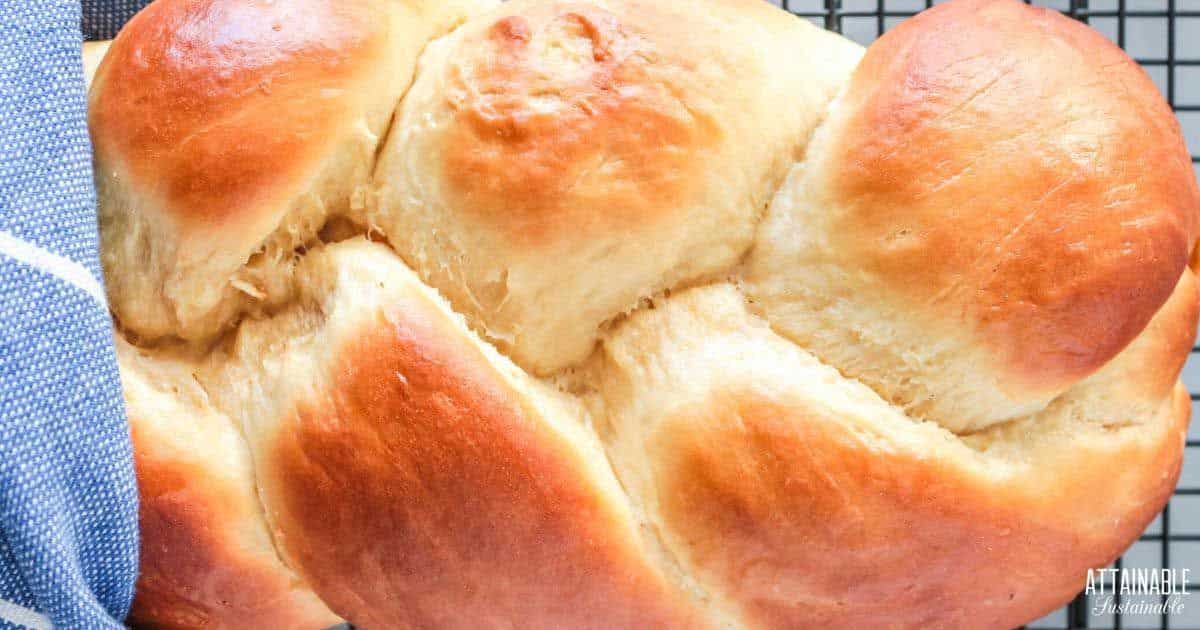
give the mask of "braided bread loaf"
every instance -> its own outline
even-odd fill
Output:
[[[1196,236],[1200,196],[1176,121],[1145,73],[1100,35],[1058,14],[1007,0],[954,0],[909,20],[866,49],[757,0],[157,0],[125,27],[101,63],[89,96],[103,253],[140,479],[143,552],[133,620],[152,626],[322,628],[344,619],[364,628],[1012,627],[1053,609],[1133,541],[1169,497],[1178,475],[1190,404],[1177,378],[1197,326],[1197,284],[1186,264]]]

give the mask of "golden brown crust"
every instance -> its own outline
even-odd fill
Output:
[[[1184,271],[1169,299],[1135,340],[1116,358],[1095,374],[1076,386],[1076,389],[1102,390],[1126,400],[1158,401],[1167,396],[1179,383],[1179,376],[1194,344],[1200,319],[1200,285],[1190,268]]]
[[[415,50],[405,58],[393,4],[385,0],[299,1],[162,0],[147,7],[123,28],[98,71],[90,94],[89,123],[95,152],[97,200],[109,300],[123,328],[150,342],[172,337],[205,343],[231,327],[242,314],[276,306],[287,298],[279,289],[291,267],[293,250],[313,239],[327,217],[347,212],[355,189],[366,184],[377,139],[414,64]],[[417,50],[423,39],[404,45]]]
[[[377,149],[426,43],[490,2],[486,0],[365,0],[277,2],[270,0],[162,0],[145,9],[122,30],[100,68],[90,95],[90,125],[95,149],[97,202],[102,236],[101,260],[107,273],[110,302],[124,329],[151,343],[173,337],[202,345],[232,327],[242,316],[276,309],[290,298],[284,292],[297,249],[313,245],[326,221],[353,222],[360,217]]]
[[[238,415],[255,456],[258,485],[280,552],[330,607],[353,623],[367,628],[492,627],[655,627],[703,624],[644,547],[625,500],[596,442],[586,439],[577,405],[528,377],[473,336],[453,312],[384,246],[355,238],[308,253],[298,273],[303,301],[272,319],[244,323],[229,353],[200,375],[219,407]]]
[[[1015,0],[960,0],[930,10],[894,29],[870,48],[839,106],[849,112],[827,159],[833,179],[829,193],[845,209],[832,224],[840,254],[914,300],[954,314],[978,330],[978,339],[1020,386],[1042,388],[1066,385],[1098,369],[1134,338],[1169,295],[1188,258],[1200,205],[1200,194],[1174,114],[1141,68],[1100,34],[1054,11],[1030,7]]]
[[[244,212],[270,210],[313,169],[338,137],[339,124],[350,117],[353,101],[336,96],[356,87],[387,50],[390,20],[384,4],[370,1],[328,2],[320,0],[231,2],[219,0],[153,2],[122,29],[100,71],[89,111],[97,159],[109,169],[119,168],[126,184],[160,201],[162,212],[196,230],[230,223],[254,223]]]
[[[545,429],[488,375],[470,363],[471,350],[428,328],[418,317],[409,316],[381,330],[364,330],[359,340],[341,349],[332,390],[284,423],[268,457],[278,493],[278,527],[287,533],[287,549],[327,602],[363,627],[464,628],[496,627],[561,628],[663,627],[681,625],[687,615],[660,577],[647,569],[634,541],[628,539],[611,507],[585,485],[570,447]]]
[[[1049,612],[1079,591],[1087,568],[1104,566],[1134,541],[1169,497],[1179,472],[1182,448],[1179,439],[1163,439],[1076,457],[1081,467],[1060,478],[1055,489],[991,483],[921,452],[885,448],[801,405],[762,400],[749,391],[716,392],[708,405],[682,412],[683,420],[667,420],[649,448],[661,453],[659,494],[664,498],[665,521],[691,542],[696,562],[725,582],[754,623],[777,628],[1013,628]],[[1191,406],[1183,391],[1167,411],[1169,436],[1183,433]],[[1104,488],[1105,500],[1096,500],[1097,488]],[[1115,471],[1109,461],[1122,462]]]
[[[338,620],[327,611],[294,599],[292,582],[278,570],[274,554],[244,550],[235,533],[240,521],[261,516],[238,511],[244,504],[239,492],[224,487],[206,467],[155,456],[156,444],[140,436],[135,426],[133,434],[139,491],[139,527],[142,542],[139,559],[139,574],[129,621],[137,628],[321,628]]]
[[[190,360],[161,352],[151,354],[134,348],[118,338],[117,348],[133,445],[139,493],[140,563],[130,621],[140,627],[169,628],[239,628],[248,627],[323,628],[340,622],[296,575],[283,566],[272,544],[257,495],[249,453],[231,420],[212,408],[206,394],[192,376],[197,366]]]
[[[1171,293],[1188,259],[1200,210],[1200,194],[1177,122],[1145,72],[1103,36],[1059,14],[1010,0],[957,0],[927,11],[889,32],[869,49],[809,149],[773,201],[746,266],[747,287],[756,307],[780,332],[915,416],[960,433],[1041,411],[1074,384],[1100,369],[1138,334]]]
[[[675,295],[636,315],[605,340],[605,360],[599,371],[601,409],[612,428],[606,440],[623,483],[648,514],[680,561],[710,592],[736,603],[752,627],[1011,628],[1047,612],[1079,591],[1088,568],[1105,565],[1135,540],[1169,497],[1179,474],[1190,404],[1186,390],[1174,381],[1196,328],[1196,291],[1190,275],[1144,333],[1103,371],[1069,392],[1041,413],[960,438],[929,423],[914,422],[865,387],[820,364],[749,315],[733,287],[704,287]],[[1146,366],[1160,364],[1155,376],[1142,379]]]
[[[594,5],[545,3],[531,6],[522,14],[504,16],[488,27],[483,44],[487,60],[456,72],[446,95],[455,113],[442,164],[442,175],[451,194],[446,202],[495,227],[521,247],[559,240],[587,225],[588,234],[628,230],[630,225],[656,222],[677,212],[699,193],[703,183],[694,173],[696,157],[715,149],[725,130],[712,112],[688,107],[658,79],[646,38],[610,12]],[[555,58],[545,41],[558,39],[565,42],[561,53],[569,67],[548,75],[546,69]],[[647,5],[647,21],[664,20]],[[532,23],[542,30],[535,41]],[[543,104],[553,98],[553,108]]]

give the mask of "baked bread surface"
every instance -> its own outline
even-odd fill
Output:
[[[1141,68],[1100,35],[1060,15],[1011,0],[954,0],[910,19],[866,49],[757,0],[452,0],[156,0],[111,42],[85,51],[95,75],[89,95],[102,249],[142,498],[142,563],[132,620],[138,626],[323,628],[345,619],[362,628],[915,628],[1012,628],[1052,610],[1133,542],[1172,494],[1192,405],[1177,377],[1194,339],[1200,295],[1191,269],[1200,196],[1177,121]]]

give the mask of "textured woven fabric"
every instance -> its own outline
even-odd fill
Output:
[[[123,412],[108,315],[101,286],[80,47],[82,30],[94,37],[110,37],[141,3],[126,1],[0,0],[0,621],[0,627],[118,628],[128,609],[137,567],[136,493],[128,431]]]

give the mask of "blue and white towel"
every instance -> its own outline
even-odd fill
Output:
[[[0,627],[119,628],[130,604],[137,567],[137,500],[128,430],[125,420],[100,270],[80,48],[83,32],[90,38],[109,38],[144,2],[125,0],[33,0],[0,0]]]

